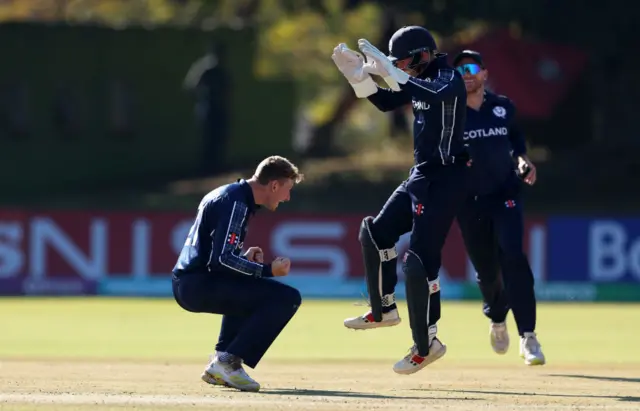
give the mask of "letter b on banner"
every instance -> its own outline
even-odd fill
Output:
[[[635,278],[640,279],[640,239],[636,238],[629,238],[629,234],[624,225],[616,221],[595,221],[590,225],[589,232],[589,263],[590,279],[601,282],[606,282],[617,281],[623,278],[627,273],[631,273]]]

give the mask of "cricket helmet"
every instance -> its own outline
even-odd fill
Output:
[[[418,26],[406,26],[401,28],[394,33],[389,41],[389,59],[396,64],[400,61],[404,61],[406,67],[409,68],[428,62],[432,53],[437,52],[437,45],[431,33],[425,28]]]

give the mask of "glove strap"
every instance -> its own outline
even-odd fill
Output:
[[[366,98],[374,94],[378,91],[378,87],[371,77],[367,75],[364,80],[358,83],[350,83],[355,92],[356,96],[359,98]]]
[[[406,84],[410,77],[407,73],[399,69],[394,67],[390,73],[388,77],[384,77],[384,81],[392,88],[392,84],[399,88],[399,84]]]
[[[395,91],[399,91],[401,90],[399,85],[393,75],[388,75],[390,76],[383,77],[383,81],[388,85],[391,90]]]

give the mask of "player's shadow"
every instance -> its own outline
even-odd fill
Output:
[[[436,398],[396,395],[398,396],[369,393],[365,393],[348,391],[305,389],[269,389],[259,392],[262,394],[300,396],[338,397],[353,398],[382,399],[393,399],[416,400],[435,400],[450,399],[458,401],[461,400],[480,400],[477,398]]]
[[[611,377],[599,376],[586,375],[574,374],[548,374],[548,376],[556,377],[569,378],[574,378],[595,380],[606,381],[619,382],[623,382],[640,383],[640,378]]]
[[[626,402],[640,402],[640,397],[626,396],[616,396],[581,394],[565,394],[543,393],[517,392],[491,391],[471,390],[461,389],[457,390],[453,389],[428,389],[428,391],[445,392],[463,394],[505,395],[506,396],[528,396],[551,397],[576,398],[610,399]],[[421,391],[425,391],[422,388]]]

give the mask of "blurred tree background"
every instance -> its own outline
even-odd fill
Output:
[[[387,115],[378,115],[372,106],[357,99],[330,59],[331,49],[341,41],[354,45],[358,38],[367,37],[385,52],[387,39],[400,26],[412,24],[424,25],[434,33],[441,49],[448,50],[470,42],[495,27],[508,28],[515,37],[569,45],[588,52],[590,59],[586,82],[601,104],[600,119],[587,136],[578,136],[575,144],[553,153],[560,163],[566,157],[575,156],[577,146],[590,164],[601,157],[603,139],[612,156],[619,152],[628,153],[628,145],[638,144],[640,137],[628,121],[620,121],[619,116],[624,114],[629,121],[638,108],[635,99],[621,98],[631,90],[640,91],[640,80],[632,74],[633,65],[625,51],[638,43],[638,8],[624,8],[622,0],[597,1],[507,0],[208,0],[0,0],[0,21],[66,22],[70,24],[95,24],[121,28],[132,26],[152,27],[163,26],[211,29],[225,27],[237,30],[251,29],[257,32],[257,55],[246,57],[256,77],[268,79],[286,78],[295,80],[298,105],[293,143],[310,176],[323,180],[328,191],[345,182],[353,175],[366,173],[372,184],[382,179],[389,181],[389,189],[405,175],[411,163],[410,135],[411,127],[410,114],[403,110]],[[534,139],[533,155],[540,161],[550,160],[548,148],[558,143],[550,139],[546,141],[544,128]],[[558,186],[571,180],[572,173],[570,169],[565,179],[554,179]],[[546,199],[558,188],[549,188]],[[195,185],[193,190],[202,191],[204,186]],[[361,169],[367,164],[372,165],[365,172]],[[319,196],[327,194],[321,190],[316,190]],[[612,65],[617,74],[610,74]]]

